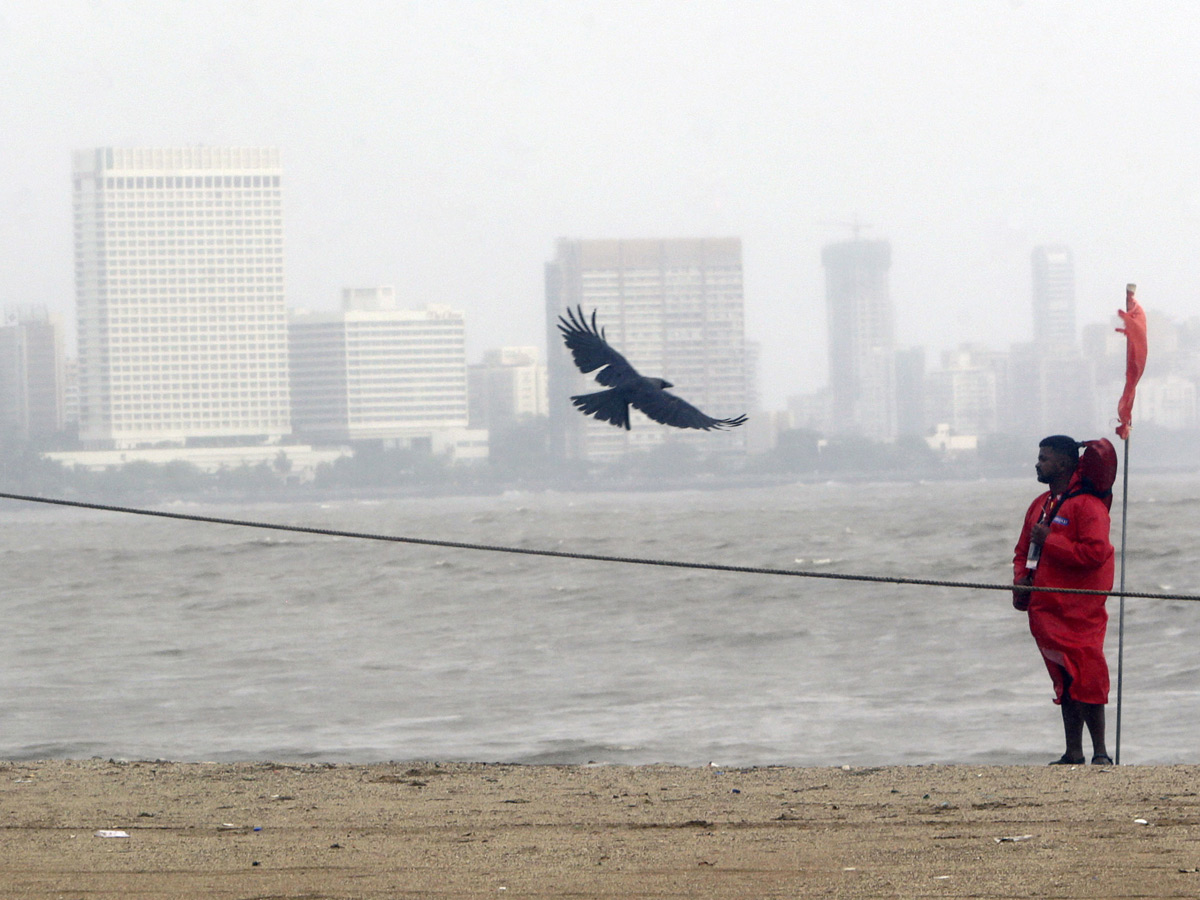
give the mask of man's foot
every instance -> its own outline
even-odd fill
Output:
[[[1094,765],[1101,765],[1110,766],[1114,765],[1112,758],[1105,754],[1098,754],[1092,757],[1091,763]]]
[[[1049,763],[1049,765],[1081,765],[1086,762],[1085,758],[1081,756],[1077,758],[1072,758],[1065,754],[1062,757]]]

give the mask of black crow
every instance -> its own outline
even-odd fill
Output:
[[[747,420],[744,415],[728,419],[714,419],[665,389],[674,386],[664,379],[646,377],[639,374],[625,358],[607,343],[604,330],[596,326],[596,314],[594,310],[589,324],[580,306],[578,314],[568,308],[567,317],[560,316],[558,326],[578,368],[585,374],[600,369],[594,378],[610,389],[594,393],[572,396],[572,403],[586,414],[630,430],[629,409],[631,405],[656,422],[684,429],[718,430],[739,426]]]

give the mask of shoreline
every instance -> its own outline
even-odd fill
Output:
[[[355,898],[520,896],[745,898],[826,896],[851,897],[1175,897],[1200,895],[1200,766],[991,766],[951,765],[725,769],[713,767],[406,762],[359,764],[212,763],[96,760],[0,761],[0,896],[11,899],[148,897],[261,898]]]

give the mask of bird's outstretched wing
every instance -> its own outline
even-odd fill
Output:
[[[727,419],[718,419],[708,416],[699,409],[678,397],[662,389],[655,389],[650,391],[641,391],[631,400],[631,404],[651,419],[662,424],[686,429],[691,428],[703,430],[722,430],[742,425],[746,420],[745,414]]]
[[[601,368],[594,378],[602,385],[611,386],[638,374],[625,358],[607,343],[604,330],[596,326],[596,314],[594,310],[589,323],[580,306],[577,313],[569,308],[566,317],[560,316],[558,327],[562,334],[566,345],[572,353],[575,364],[585,374]]]

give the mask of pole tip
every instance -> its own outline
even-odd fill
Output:
[[[1132,294],[1136,293],[1136,284],[1129,283],[1126,287],[1127,293]]]

